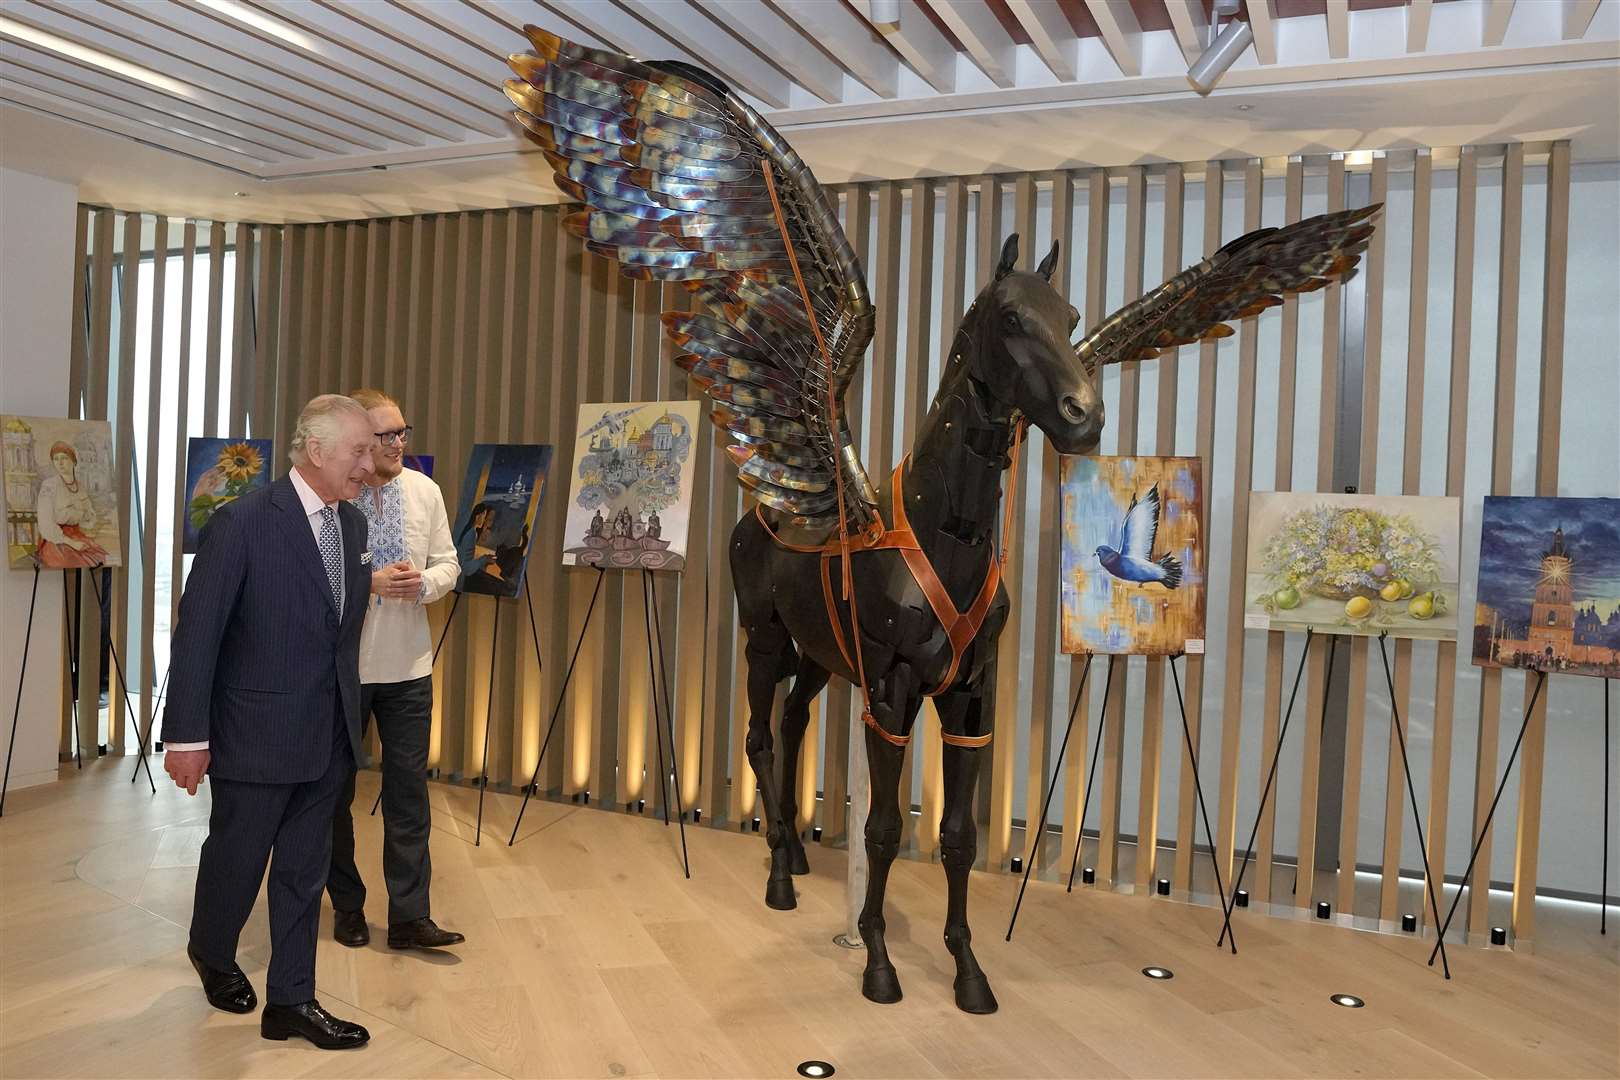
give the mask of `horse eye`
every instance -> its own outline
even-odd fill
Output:
[[[1003,323],[1004,327],[1007,331],[1015,333],[1021,331],[1021,322],[1016,312],[1012,311],[1007,311],[1003,316]]]

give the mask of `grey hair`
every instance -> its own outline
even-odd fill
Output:
[[[308,463],[307,447],[311,441],[325,448],[332,448],[338,435],[340,418],[345,414],[354,415],[370,426],[369,413],[361,404],[350,397],[338,394],[324,394],[311,399],[299,414],[289,448],[289,457],[293,464],[301,466]]]

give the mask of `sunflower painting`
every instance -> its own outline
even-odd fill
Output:
[[[191,555],[198,550],[202,529],[220,507],[269,483],[272,445],[269,439],[251,439],[191,438],[189,442],[183,515],[184,519],[183,552]]]

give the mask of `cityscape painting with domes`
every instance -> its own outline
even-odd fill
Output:
[[[691,458],[699,410],[695,401],[584,404],[580,406],[564,544],[563,564],[625,569],[680,570],[684,567],[694,480]]]
[[[1485,497],[1472,659],[1476,665],[1519,668],[1603,677],[1620,677],[1620,498]]]

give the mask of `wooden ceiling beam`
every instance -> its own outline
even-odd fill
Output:
[[[1079,74],[1079,41],[1067,18],[1054,0],[1006,0],[1007,5],[1024,30],[1042,61],[1060,82],[1076,82]]]
[[[743,46],[730,44],[730,39],[717,34],[697,12],[687,5],[666,0],[616,0],[621,7],[688,51],[705,67],[713,71],[727,83],[775,108],[787,108],[790,103],[790,79]]]
[[[979,0],[928,0],[929,6],[967,51],[972,61],[996,86],[1005,89],[1016,85],[1016,44],[1001,25],[993,12]]]
[[[1087,0],[1087,5],[1100,30],[1104,44],[1123,75],[1133,77],[1141,75],[1141,28],[1129,0]]]
[[[899,54],[907,65],[936,91],[942,94],[954,93],[956,88],[956,62],[959,54],[952,43],[936,29],[921,10],[905,0],[900,4],[901,20],[896,26],[872,24],[869,0],[850,0],[854,7]]]
[[[841,3],[829,3],[824,0],[775,0],[774,5],[784,16],[796,24],[804,35],[814,40],[836,43],[841,62],[851,76],[881,98],[890,99],[897,97],[900,62],[872,26]]]

